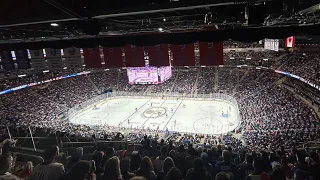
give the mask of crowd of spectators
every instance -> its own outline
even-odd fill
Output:
[[[118,76],[119,76],[118,81],[117,89],[121,91],[127,91],[129,88],[128,84],[128,80],[127,71],[125,70],[120,70]]]
[[[219,92],[235,95],[239,103],[242,122],[240,128],[244,134],[245,143],[252,148],[266,148],[265,143],[274,148],[283,142],[285,147],[290,147],[292,144],[297,145],[306,141],[314,139],[318,137],[318,131],[314,131],[318,127],[313,110],[303,103],[295,98],[283,88],[279,88],[275,84],[282,76],[274,73],[260,70],[240,70],[236,68],[203,68],[196,70],[180,69],[175,72],[172,79],[163,85],[153,87],[151,92],[158,93],[162,90],[170,88],[173,84],[173,93],[192,93],[197,83],[198,94],[214,92],[214,84],[217,83]],[[49,83],[2,96],[0,104],[2,110],[0,114],[2,121],[1,125],[4,127],[9,123],[24,127],[31,126],[41,128],[50,127],[54,130],[74,131],[76,135],[87,136],[96,131],[92,129],[83,133],[82,130],[91,127],[71,125],[66,121],[60,120],[70,108],[87,100],[101,93],[102,89],[117,87],[122,90],[142,92],[147,89],[143,86],[135,86],[129,89],[127,84],[128,80],[124,70],[120,71],[116,71],[110,70],[112,76],[120,76],[119,81],[115,78],[109,78],[108,71],[70,78]],[[291,141],[287,143],[282,134],[289,134],[293,137],[310,133],[311,135],[302,139],[297,138],[296,142]],[[108,130],[96,133],[100,134],[112,132],[114,127],[107,127]],[[277,141],[273,141],[274,135],[283,137]],[[218,82],[214,82],[216,73],[218,73]],[[134,141],[138,140],[137,136],[132,135]],[[105,76],[109,81],[102,81]],[[305,121],[303,117],[309,117]]]
[[[283,180],[288,179],[305,180],[318,180],[320,168],[319,149],[310,149],[303,144],[320,139],[320,125],[314,110],[286,88],[277,84],[285,77],[270,71],[246,68],[236,68],[216,67],[214,68],[174,68],[172,78],[162,84],[148,86],[128,84],[127,70],[123,69],[95,70],[90,74],[59,80],[0,96],[0,110],[0,180],[12,179],[51,180],[127,180],[131,179],[152,180],[177,180],[181,179],[192,180],[204,179],[229,180]],[[241,123],[237,130],[238,134],[217,135],[191,134],[183,134],[174,131],[167,137],[163,131],[148,129],[129,129],[122,127],[112,127],[105,124],[95,127],[83,125],[71,124],[65,119],[68,110],[102,93],[107,89],[143,93],[149,90],[149,93],[207,94],[217,92],[233,95],[237,99],[240,109]],[[224,53],[225,65],[246,65],[270,67],[295,74],[320,85],[320,69],[319,58],[317,54],[291,53],[268,51],[257,52],[253,50],[243,51],[230,50]],[[82,71],[82,69],[47,72],[28,70],[17,70],[10,72],[0,71],[0,90],[16,87],[28,83],[39,82],[60,76]],[[15,152],[15,147],[33,147],[30,141],[23,140],[13,141],[4,139],[8,138],[7,129],[14,136],[26,137],[31,135],[45,137],[44,141],[35,140],[37,147],[45,150],[42,155],[44,162],[38,163],[23,160]],[[51,145],[50,137],[55,137],[53,143],[59,144],[62,148],[63,143],[58,141],[58,137],[69,142],[91,141],[98,142],[98,140],[113,141],[105,146],[97,146],[93,152],[85,152],[84,147],[76,147],[68,158],[63,159],[60,153],[65,151]],[[319,91],[299,81],[290,78],[285,80],[284,84],[293,88],[295,92],[312,100],[312,104],[320,102]],[[260,48],[264,45],[257,43],[236,43],[227,41],[223,43],[225,48]],[[129,151],[125,144],[111,143],[115,141],[126,141],[126,143],[140,143],[138,151]],[[27,76],[18,78],[22,73]],[[297,147],[305,147],[298,151]],[[124,136],[120,132],[126,132]]]
[[[7,89],[16,87],[21,85],[25,85],[27,83],[39,82],[58,77],[62,75],[72,74],[75,73],[83,71],[85,69],[74,69],[64,70],[50,71],[46,71],[31,69],[26,70],[20,69],[22,70],[9,70],[11,71],[0,70],[0,82],[1,80],[0,89],[1,91]]]
[[[258,93],[262,90],[269,87],[274,85],[276,81],[280,79],[282,76],[273,72],[270,72],[258,70],[249,70],[251,71],[247,71],[247,73],[243,75],[239,81],[240,81],[239,86],[237,89],[237,93],[238,97],[241,96],[245,97],[250,96],[256,95]]]
[[[314,110],[310,108],[302,102],[294,97],[293,95],[284,88],[273,87],[262,91],[259,95],[259,99],[257,99],[253,96],[247,98],[242,102],[247,104],[246,109],[242,106],[241,111],[240,109],[243,119],[243,128],[246,128],[243,137],[250,148],[256,149],[275,148],[281,145],[287,148],[294,146],[298,146],[309,141],[319,138],[319,124],[315,116]],[[271,95],[271,92],[275,92],[276,93]]]
[[[285,53],[281,51],[278,52],[274,51],[255,51],[251,50],[241,51],[229,50],[231,51],[225,51],[224,54],[224,64],[227,65],[246,65],[257,66],[270,67],[274,65],[278,58],[282,59],[281,58]]]
[[[195,93],[206,94],[217,92],[234,95],[238,101],[242,120],[239,131],[242,135],[240,139],[230,136],[213,137],[193,135],[183,135],[179,134],[174,138],[170,137],[176,144],[201,144],[201,148],[214,146],[222,143],[237,151],[244,150],[257,151],[275,149],[281,146],[285,148],[297,147],[309,141],[319,139],[320,137],[319,124],[313,109],[297,98],[290,92],[282,87],[278,87],[277,82],[284,76],[264,70],[215,67],[217,68],[182,68],[174,70],[172,78],[160,85],[152,85],[149,92],[155,94],[172,91],[172,93],[189,94]],[[112,69],[107,71],[102,70],[86,75],[69,78],[52,82],[0,96],[0,117],[1,121],[0,125],[2,130],[9,126],[20,127],[25,130],[30,126],[34,128],[47,129],[52,132],[64,132],[69,136],[91,137],[93,134],[97,137],[114,136],[117,131],[129,131],[120,127],[110,127],[105,125],[100,129],[82,125],[74,125],[63,119],[69,109],[90,99],[102,93],[108,88],[122,91],[143,92],[147,91],[148,86],[128,85],[128,78],[125,70]],[[295,73],[312,72],[309,67],[316,62],[317,57],[313,55],[293,54],[288,56],[288,60],[283,62],[282,70]],[[1,87],[3,89],[9,88],[40,80],[44,80],[71,72],[62,72],[48,73],[29,76],[12,80],[5,80]],[[125,139],[134,142],[139,142],[146,132],[158,137],[157,132],[150,130],[143,131],[136,129],[131,133],[127,133]],[[262,57],[264,53],[256,54],[252,52],[248,54],[239,53],[237,54],[250,62],[246,57]],[[281,54],[270,54],[274,58]],[[186,171],[181,174],[186,178]],[[158,169],[155,175],[160,174]],[[201,153],[196,156],[201,158]],[[168,169],[165,174],[169,173]]]
[[[199,94],[209,94],[214,91],[215,78],[216,68],[207,68],[204,70],[200,70],[198,80],[197,86],[197,90]]]
[[[94,84],[100,92],[104,92],[105,90],[109,88],[112,89],[117,89],[117,82],[119,70],[117,69],[110,69],[106,71],[98,71],[100,72],[90,74],[89,76],[94,83]]]
[[[218,72],[219,76],[218,87],[217,91],[220,93],[228,94],[231,95],[233,94],[233,90],[236,86],[243,74],[243,71],[241,71],[236,68],[220,68]]]
[[[251,73],[247,74],[240,83],[236,96],[240,107],[240,111],[242,119],[242,125],[241,125],[243,136],[242,136],[249,148],[256,149],[260,149],[276,148],[281,145],[287,148],[294,146],[298,146],[311,140],[318,139],[320,134],[318,121],[316,117],[315,111],[299,99],[292,93],[285,88],[276,85],[277,82],[282,76],[269,72],[255,72],[255,75],[251,74]]]
[[[152,87],[150,91],[152,93],[167,93],[171,91],[174,84],[176,78],[178,74],[179,70],[172,70],[172,74],[171,78],[164,82],[160,85],[152,85]]]
[[[197,76],[198,70],[196,69],[183,69],[185,70],[180,70],[179,74],[177,77],[176,82],[174,86],[172,91],[176,93],[187,94],[191,94],[194,90],[194,88]]]
[[[265,45],[261,42],[262,43],[256,42],[252,42],[254,43],[250,42],[250,43],[240,42],[229,40],[230,41],[225,41],[223,42],[224,48],[224,49],[228,48],[232,49],[243,48],[263,48],[264,46]]]
[[[283,71],[291,73],[301,77],[307,80],[316,85],[320,86],[320,64],[319,55],[316,53],[307,53],[309,54],[303,53],[290,53],[288,57],[284,62],[284,63],[280,68],[281,71]]]
[[[268,152],[263,150],[259,151],[255,151],[243,149],[236,150],[231,147],[213,143],[215,145],[204,147],[198,147],[191,143],[187,146],[172,143],[158,142],[145,136],[138,151],[132,151],[120,149],[115,146],[110,146],[103,148],[99,148],[89,154],[84,154],[84,148],[80,147],[75,148],[70,156],[64,158],[58,146],[48,146],[41,155],[42,157],[40,162],[25,161],[15,152],[14,141],[8,140],[3,141],[0,145],[1,149],[0,156],[0,180],[138,180],[197,180],[201,179],[208,180],[284,180],[288,179],[301,180],[307,179],[312,180],[319,179],[320,161],[318,150],[311,150],[307,148],[299,150],[294,147],[287,151],[281,146]],[[233,142],[232,136],[222,138],[228,143]]]
[[[289,78],[283,83],[286,85],[294,89],[294,91],[298,94],[299,94],[306,99],[311,101],[312,105],[318,106],[318,111],[320,111],[320,95],[317,89],[313,87],[309,86],[309,85],[294,78]]]

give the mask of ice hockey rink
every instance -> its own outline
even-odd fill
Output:
[[[180,99],[142,98],[144,97],[138,98],[134,97],[130,98],[124,97],[115,97],[103,101],[96,105],[96,108],[92,107],[87,108],[78,113],[70,119],[70,122],[74,124],[99,125],[104,125],[122,127],[133,128],[166,130],[186,133],[217,134],[224,134],[235,129],[239,125],[238,112],[236,108],[232,104],[227,101],[198,99]]]

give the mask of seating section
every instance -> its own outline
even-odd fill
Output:
[[[59,161],[66,171],[62,178],[72,179],[74,171],[87,177],[90,169],[86,169],[82,172],[76,170],[78,164],[90,164],[90,160],[94,160],[97,167],[94,171],[98,179],[129,179],[135,176],[142,176],[146,179],[168,180],[173,179],[224,179],[237,180],[252,179],[252,173],[270,179],[319,179],[320,162],[319,154],[320,124],[315,107],[319,107],[320,101],[319,91],[305,83],[274,72],[271,68],[277,67],[279,70],[295,74],[304,78],[315,84],[320,85],[319,70],[319,58],[317,54],[311,54],[257,51],[250,50],[243,52],[235,51],[231,48],[262,48],[260,44],[247,44],[237,45],[227,41],[224,45],[230,47],[230,51],[225,53],[225,67],[174,68],[171,78],[162,84],[154,85],[129,85],[126,69],[92,70],[90,74],[58,80],[0,96],[0,140],[1,144],[0,163],[10,163],[7,157],[13,155],[18,165],[11,169],[0,169],[4,174],[16,177],[34,179],[31,167],[25,172],[22,166],[30,160],[34,165],[50,163],[53,159],[45,159],[48,149],[55,154],[52,146],[58,146],[62,156],[53,158]],[[241,122],[235,131],[222,135],[182,133],[149,129],[127,129],[105,125],[93,127],[68,123],[67,111],[103,93],[108,89],[130,94],[147,94],[156,96],[177,95],[195,97],[202,94],[221,93],[231,95],[238,101]],[[72,73],[75,70],[44,73],[21,70],[28,75],[23,78],[8,79],[20,73],[16,72],[0,72],[1,90],[29,83]],[[265,66],[270,69],[251,67],[238,67],[233,65]],[[121,175],[111,172],[108,168],[119,171]],[[17,142],[11,142],[10,137],[17,138]]]

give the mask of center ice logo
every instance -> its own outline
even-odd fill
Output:
[[[146,110],[142,113],[142,117],[147,118],[157,118],[162,116],[166,114],[167,110],[166,108],[160,107],[152,107]]]

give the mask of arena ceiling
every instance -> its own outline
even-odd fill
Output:
[[[166,43],[175,43],[169,41],[177,40],[177,43],[186,43],[180,39],[191,38],[195,41],[204,40],[215,41],[232,38],[231,39],[252,41],[271,36],[280,37],[306,32],[313,34],[319,33],[313,26],[318,24],[317,12],[319,8],[307,9],[317,4],[319,0],[118,0],[114,1],[108,0],[101,1],[83,0],[43,0],[21,1],[3,0],[0,7],[0,41],[2,48],[8,44],[24,43],[45,42],[59,41],[63,40],[68,41],[67,45],[79,46],[87,43],[83,42],[79,44],[79,39],[96,39],[87,46],[95,45],[100,41],[104,42],[105,38],[126,36],[127,40],[117,39],[119,43],[113,44],[109,42],[105,46],[119,46],[126,43],[139,44],[144,44],[149,42],[134,42],[142,35],[153,35],[157,37],[159,33],[167,36],[155,42]],[[249,11],[249,18],[244,15]],[[130,38],[133,34],[136,38]],[[58,46],[67,46],[59,44]]]

